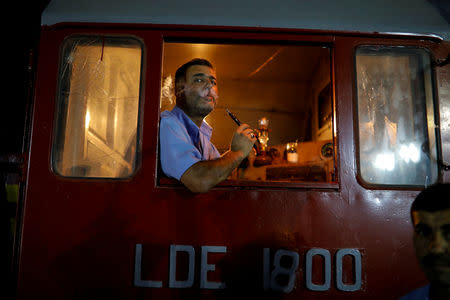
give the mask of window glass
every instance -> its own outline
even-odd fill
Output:
[[[101,37],[78,37],[67,39],[64,43],[60,70],[58,103],[54,145],[52,153],[53,170],[61,175],[72,177],[102,177],[110,178],[129,177],[135,170],[138,122],[142,48],[140,43],[134,39]]]
[[[393,185],[428,185],[433,183],[437,180],[438,172],[436,154],[435,123],[433,103],[432,80],[429,54],[421,49],[365,46],[357,49],[356,60],[359,132],[359,160],[360,174],[365,181],[372,184]]]
[[[214,111],[204,119],[213,129],[211,140],[221,154],[227,151],[237,126],[227,113],[227,108],[242,122],[259,131],[261,145],[259,156],[253,150],[248,158],[228,178],[234,180],[260,182],[264,181],[279,182],[335,182],[333,131],[332,88],[330,84],[330,48],[323,46],[300,45],[244,44],[217,44],[165,42],[164,48],[161,101],[161,111],[173,109],[176,101],[173,90],[175,73],[178,67],[194,58],[204,58],[211,62],[216,71],[219,99]]]

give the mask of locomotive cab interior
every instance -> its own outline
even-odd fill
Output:
[[[334,178],[334,158],[332,124],[332,119],[331,54],[331,49],[323,45],[230,44],[164,42],[164,49],[160,111],[169,110],[176,104],[173,92],[174,76],[176,69],[184,63],[196,57],[208,59],[215,67],[218,79],[219,99],[215,110],[204,119],[213,129],[212,141],[221,154],[227,151],[233,134],[237,126],[227,114],[227,108],[243,123],[247,123],[259,133],[259,152],[252,151],[248,158],[230,175],[229,180],[246,181],[309,181],[332,182]]]

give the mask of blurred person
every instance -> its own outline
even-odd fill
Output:
[[[411,292],[398,300],[450,300],[450,184],[436,184],[424,190],[418,194],[411,207],[411,216],[414,227],[414,236],[413,241],[416,254],[420,266],[430,283]]]

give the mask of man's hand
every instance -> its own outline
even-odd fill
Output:
[[[193,165],[181,176],[180,180],[187,188],[193,192],[200,193],[207,191],[227,178],[231,173],[249,154],[256,139],[254,132],[247,124],[242,124],[237,129],[233,136],[230,148],[230,150],[223,154],[219,159],[200,161]]]
[[[248,156],[252,148],[254,143],[256,142],[256,138],[253,129],[252,130],[248,124],[241,124],[237,129],[233,136],[231,144],[230,150],[234,152],[242,152],[244,158]]]

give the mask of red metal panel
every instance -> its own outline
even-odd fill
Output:
[[[198,298],[229,297],[236,292],[251,297],[266,295],[288,299],[394,299],[425,282],[416,264],[411,242],[412,230],[409,218],[409,207],[417,191],[394,189],[388,190],[372,189],[362,186],[357,179],[356,152],[354,130],[354,45],[364,43],[430,46],[433,42],[412,40],[366,38],[360,37],[334,37],[330,35],[306,35],[293,32],[285,33],[243,32],[204,30],[183,30],[104,27],[68,27],[59,26],[42,31],[35,97],[33,127],[19,272],[18,298],[41,297],[64,299],[69,298],[185,298],[190,296]],[[335,92],[338,181],[336,185],[290,187],[233,187],[227,183],[205,194],[194,194],[179,186],[157,187],[156,182],[157,144],[162,41],[166,37],[216,39],[287,40],[332,43]],[[143,40],[145,45],[142,134],[140,166],[134,177],[128,180],[94,180],[68,179],[57,176],[49,169],[57,80],[59,50],[64,37],[74,33],[134,35]],[[287,249],[300,255],[294,290],[287,294],[263,291],[263,250],[268,247],[272,256],[279,249]],[[174,245],[192,245],[195,250],[195,277],[193,287],[186,289],[172,289],[168,287],[169,267],[169,246]],[[362,286],[357,292],[340,291],[336,285],[336,251],[347,248],[358,249],[362,256]],[[327,249],[331,256],[331,287],[326,291],[311,291],[306,288],[306,253],[313,248]],[[226,254],[210,254],[207,262],[216,264],[217,270],[208,273],[209,280],[222,281],[238,289],[214,290],[200,288],[201,246],[226,246]],[[134,287],[136,244],[142,244],[141,280],[162,281],[162,288]],[[324,273],[321,260],[313,260],[313,282],[323,283]],[[351,262],[344,262],[344,283],[352,284]],[[180,274],[186,274],[180,266]]]
[[[443,162],[444,166],[450,167],[450,115],[450,65],[447,60],[447,63],[439,66],[435,66],[436,74],[436,81],[437,95],[439,99],[438,107],[439,107],[440,122],[439,126],[441,138],[441,147]],[[432,46],[435,62],[436,63],[443,62],[447,59],[448,61],[450,54],[450,41],[446,41]],[[447,171],[443,173],[443,182],[450,182],[450,174],[448,169]]]

